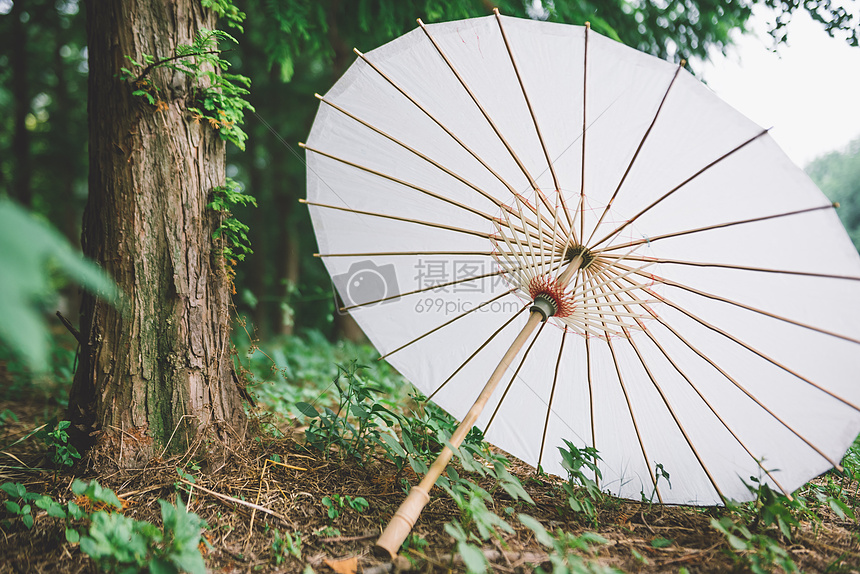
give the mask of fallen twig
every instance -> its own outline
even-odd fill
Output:
[[[280,520],[286,524],[293,526],[291,522],[285,517],[263,506],[249,502],[216,492],[181,478],[180,477],[179,481],[189,486],[226,501],[241,505],[270,515]]]

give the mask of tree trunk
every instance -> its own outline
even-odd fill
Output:
[[[278,263],[278,275],[281,279],[281,284],[277,286],[279,296],[284,305],[278,307],[278,328],[281,335],[292,335],[295,331],[295,313],[293,297],[294,289],[300,281],[300,266],[301,248],[300,235],[296,228],[294,212],[297,203],[292,196],[281,195],[276,202],[277,209],[280,215],[280,220],[284,222],[279,235],[279,243],[282,247],[282,254]]]
[[[94,437],[99,451],[121,466],[133,465],[166,451],[181,452],[204,430],[228,442],[244,432],[245,414],[234,376],[229,337],[230,280],[214,250],[212,235],[218,220],[206,206],[213,188],[225,184],[225,144],[208,124],[195,122],[186,111],[195,79],[161,67],[149,73],[164,103],[156,107],[131,94],[133,87],[117,78],[121,67],[130,67],[125,54],[141,62],[145,53],[160,59],[172,56],[177,44],[190,44],[200,28],[215,29],[215,17],[196,0],[86,0],[89,59],[89,198],[84,214],[82,244],[84,253],[101,264],[126,295],[116,307],[86,295],[81,308],[82,351],[69,403],[69,416],[77,429]]]
[[[271,295],[266,279],[271,275],[268,271],[268,245],[267,214],[265,209],[253,209],[251,215],[250,231],[249,233],[253,252],[247,259],[248,270],[247,283],[256,300],[256,305],[251,313],[253,320],[253,329],[252,336],[259,340],[267,340],[271,334],[270,323],[270,303]],[[269,193],[264,182],[263,169],[257,160],[259,142],[259,138],[252,137],[248,140],[245,152],[250,158],[248,169],[248,182],[250,194],[257,198],[258,204],[263,205],[267,203]]]
[[[28,208],[32,203],[31,181],[32,177],[30,133],[26,125],[26,117],[30,113],[31,103],[30,86],[28,74],[27,31],[21,19],[24,12],[23,0],[19,0],[13,3],[9,16],[11,20],[11,38],[12,52],[10,60],[12,75],[12,93],[14,101],[12,150],[14,161],[14,167],[12,187],[12,196]]]

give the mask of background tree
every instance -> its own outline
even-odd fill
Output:
[[[191,46],[202,32],[216,27],[216,14],[196,0],[161,2],[126,0],[92,0],[86,2],[89,61],[89,195],[84,216],[82,249],[111,275],[125,295],[117,309],[86,295],[81,309],[80,358],[70,398],[69,415],[78,430],[88,435],[97,431],[101,447],[122,466],[147,458],[167,447],[182,449],[202,430],[214,430],[222,440],[232,440],[243,432],[245,416],[235,378],[230,347],[230,276],[212,235],[221,221],[207,206],[215,189],[225,189],[225,143],[214,126],[226,132],[227,127],[201,117],[202,99],[213,95],[205,91],[216,79],[213,75],[185,73],[175,68],[181,61],[171,59],[183,45]],[[125,81],[128,56],[144,64],[171,63],[144,67],[136,79]],[[184,61],[187,67],[202,60],[195,56]]]
[[[807,172],[816,184],[830,200],[841,203],[837,212],[855,246],[860,251],[860,136],[847,145],[842,151],[833,151],[814,160],[805,168]]]

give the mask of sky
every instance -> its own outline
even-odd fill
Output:
[[[860,137],[860,47],[851,47],[843,40],[829,37],[821,25],[813,21],[804,10],[798,9],[788,27],[788,45],[779,46],[775,54],[772,50],[773,41],[767,34],[768,15],[763,11],[756,12],[751,27],[757,32],[740,36],[726,58],[718,53],[706,64],[697,66],[700,77],[723,99],[762,127],[772,128],[771,135],[795,163],[803,167],[817,157],[831,151],[843,148],[853,139]]]

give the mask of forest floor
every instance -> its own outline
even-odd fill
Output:
[[[61,504],[77,498],[70,488],[74,479],[95,480],[117,493],[126,517],[161,525],[160,499],[175,502],[178,495],[208,524],[201,547],[208,572],[461,572],[466,570],[455,540],[446,532],[445,523],[462,523],[463,514],[444,491],[436,486],[400,558],[392,564],[375,560],[371,550],[383,526],[405,496],[400,479],[416,482],[411,469],[399,470],[386,457],[376,456],[364,465],[353,459],[327,458],[303,445],[301,429],[284,420],[286,433],[278,440],[259,433],[243,444],[218,452],[202,444],[181,456],[151,462],[146,467],[96,474],[85,458],[70,470],[53,471],[36,468],[45,462],[44,449],[33,437],[3,450],[0,460],[0,483],[21,483],[27,491],[48,495]],[[605,498],[598,504],[594,522],[570,510],[559,479],[536,477],[532,468],[513,460],[509,471],[519,478],[535,505],[515,501],[502,489],[496,489],[491,506],[513,529],[483,541],[475,539],[494,572],[530,572],[540,566],[553,572],[552,555],[571,572],[600,572],[612,568],[627,572],[710,572],[747,571],[758,563],[763,571],[779,571],[767,541],[776,540],[801,572],[860,572],[860,534],[857,521],[839,517],[828,505],[818,505],[801,515],[788,540],[772,527],[766,531],[752,521],[752,538],[733,541],[713,528],[711,520],[729,515],[725,508],[669,506]],[[65,522],[34,506],[32,528],[0,508],[0,573],[21,572],[89,573],[99,571],[94,561],[64,537]],[[19,420],[5,420],[0,445],[13,443],[60,410],[32,398],[0,404],[0,412],[13,411]],[[568,532],[567,542],[548,549],[515,516],[522,512],[539,520],[550,532]],[[827,474],[806,486],[813,491],[838,482],[856,508],[858,484]],[[365,498],[367,509],[334,504],[335,516],[331,517],[324,500],[340,502]],[[597,533],[604,541],[587,544],[588,532]],[[493,481],[473,479],[491,492]],[[766,532],[767,540],[756,538],[757,532]]]

